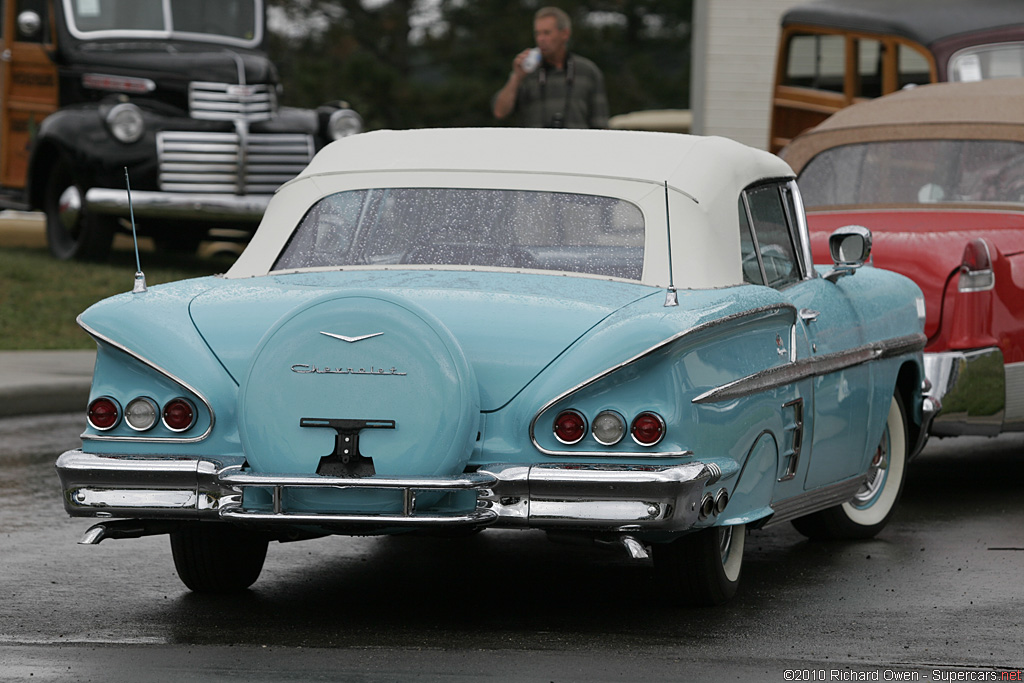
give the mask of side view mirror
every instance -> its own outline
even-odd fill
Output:
[[[835,268],[823,277],[834,282],[840,277],[851,274],[870,260],[872,244],[872,235],[869,229],[862,226],[852,225],[839,228],[832,233],[829,238],[829,249]]]
[[[42,21],[39,14],[30,10],[25,10],[18,14],[17,19],[17,25],[19,36],[24,39],[32,39],[37,38],[42,27]]]

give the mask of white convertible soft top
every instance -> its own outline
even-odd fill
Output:
[[[591,193],[621,198],[639,205],[645,216],[648,234],[643,282],[663,286],[669,283],[666,194],[668,188],[673,268],[677,274],[675,285],[685,287],[725,286],[741,282],[737,201],[742,188],[763,179],[793,177],[792,169],[778,157],[724,138],[635,131],[487,128],[469,129],[452,128],[370,132],[338,140],[321,150],[302,173],[281,187],[275,195],[252,242],[227,274],[229,278],[266,275],[298,223],[313,203],[333,192],[376,187],[481,187]]]

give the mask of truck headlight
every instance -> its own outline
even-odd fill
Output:
[[[120,103],[111,108],[106,115],[106,121],[114,137],[122,143],[133,143],[140,139],[144,132],[144,122],[142,112],[136,105],[129,103]]]
[[[358,113],[350,109],[338,109],[331,114],[328,120],[327,129],[328,134],[332,140],[336,140],[362,132],[363,128],[363,122]]]

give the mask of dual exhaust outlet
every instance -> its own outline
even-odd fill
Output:
[[[729,500],[729,496],[726,488],[721,488],[714,496],[709,492],[704,494],[700,504],[699,519],[705,519],[713,515],[716,516],[722,513],[725,509]]]
[[[713,515],[718,517],[726,508],[729,501],[729,494],[725,488],[721,488],[716,494],[705,493],[701,500],[698,516],[703,520]],[[644,560],[649,559],[649,548],[634,536],[626,535],[619,538],[619,542],[632,560]]]

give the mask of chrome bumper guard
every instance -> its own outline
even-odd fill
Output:
[[[149,191],[132,191],[132,210],[136,218],[193,220],[234,221],[258,222],[266,211],[271,195],[243,195]],[[128,194],[125,190],[105,188],[92,188],[85,194],[85,205],[90,212],[129,218]]]
[[[64,507],[71,516],[114,517],[142,519],[219,520],[264,527],[306,525],[345,530],[466,526],[492,526],[530,528],[573,528],[619,532],[645,530],[678,531],[693,527],[700,518],[705,488],[719,480],[723,473],[717,465],[700,463],[660,466],[589,464],[488,465],[478,471],[450,477],[409,478],[401,477],[344,478],[323,476],[256,474],[241,471],[241,465],[202,459],[162,456],[121,456],[89,454],[76,450],[63,453],[56,465],[64,493]],[[283,491],[296,488],[401,490],[404,509],[394,514],[339,514],[328,512],[292,512],[282,508]],[[476,509],[449,514],[417,510],[416,499],[420,492],[476,491]],[[242,507],[242,491],[249,486],[272,491],[272,509],[247,510]]]
[[[931,423],[930,434],[938,436],[982,435],[995,436],[1002,430],[1005,411],[1005,372],[1002,351],[996,347],[970,351],[958,351],[924,354],[925,375],[932,388],[925,393],[926,410],[932,410],[936,414]]]

